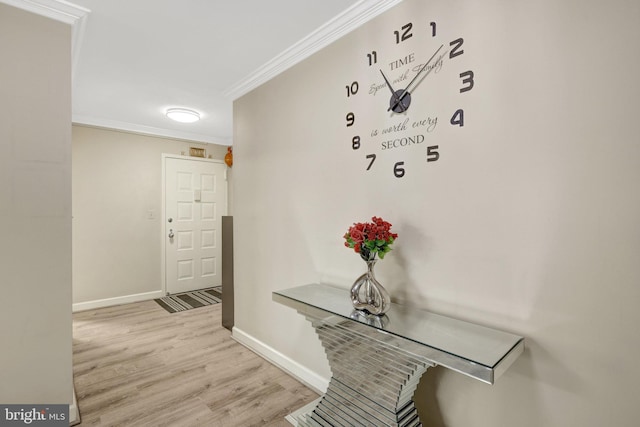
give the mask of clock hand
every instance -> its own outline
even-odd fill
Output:
[[[409,88],[422,72],[427,68],[429,64],[442,48],[444,46],[442,45],[441,45],[427,62],[417,73],[404,90],[407,91]],[[433,68],[429,69],[429,70],[425,76],[430,72]]]
[[[434,53],[424,66],[418,71],[414,77],[409,83],[404,90],[400,91],[401,93],[395,104],[391,105],[387,111],[395,109],[405,96],[410,95],[408,90],[411,86],[422,73],[428,66],[433,59],[443,47],[442,44]],[[432,68],[425,74],[425,76],[434,68]]]
[[[392,103],[393,107],[398,106],[396,105],[401,105],[401,112],[405,111],[406,109],[404,105],[400,104],[401,100],[398,94],[402,92],[400,91],[395,91],[392,87],[390,83],[385,75],[381,69],[380,70],[380,71],[386,83],[392,94]]]
[[[380,71],[388,87],[392,93],[393,94],[395,95],[395,91],[392,87],[387,78],[381,69],[380,70]]]

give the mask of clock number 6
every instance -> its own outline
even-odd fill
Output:
[[[401,178],[404,177],[405,173],[405,169],[402,166],[404,165],[404,161],[400,161],[402,162],[397,162],[394,166],[394,174],[397,178]]]

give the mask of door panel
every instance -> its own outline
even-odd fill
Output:
[[[226,214],[227,186],[225,177],[226,167],[223,163],[209,160],[197,160],[165,157],[165,269],[166,291],[171,294],[221,285],[221,216]]]

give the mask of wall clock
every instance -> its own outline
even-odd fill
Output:
[[[357,79],[350,78],[342,88],[347,104],[347,111],[344,117],[349,149],[358,155],[363,171],[380,171],[400,179],[410,172],[407,160],[417,157],[421,160],[411,164],[426,167],[446,156],[440,135],[444,125],[459,129],[465,126],[464,96],[474,88],[476,75],[464,59],[468,43],[459,35],[448,37],[442,31],[438,22],[425,18],[417,18],[399,23],[379,33],[371,47],[355,57]],[[452,34],[448,28],[447,34]]]

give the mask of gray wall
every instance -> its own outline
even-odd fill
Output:
[[[0,3],[0,212],[2,243],[0,247],[0,283],[2,306],[0,313],[0,403],[69,404],[72,398],[71,259],[71,27]]]
[[[424,377],[419,404],[427,425],[498,427],[636,426],[640,347],[635,326],[640,323],[640,223],[640,147],[637,127],[640,60],[640,4],[632,1],[447,1],[408,0],[234,102],[235,274],[235,332],[264,349],[327,379],[329,372],[322,349],[312,329],[299,314],[271,301],[271,291],[324,280],[348,287],[365,267],[360,259],[343,247],[342,236],[351,223],[379,215],[392,222],[399,237],[392,252],[376,266],[378,277],[397,301],[526,336],[527,351],[493,387],[437,367]],[[352,151],[344,116],[352,107],[345,95],[345,85],[362,76],[355,57],[376,48],[377,39],[407,21],[435,19],[450,39],[465,37],[465,60],[476,73],[476,85],[465,101],[466,121],[464,132],[452,136],[443,126],[438,138],[443,157],[434,165],[419,167],[416,159],[424,153],[405,149],[406,161],[416,163],[400,181],[382,167],[365,173],[361,155]]]

